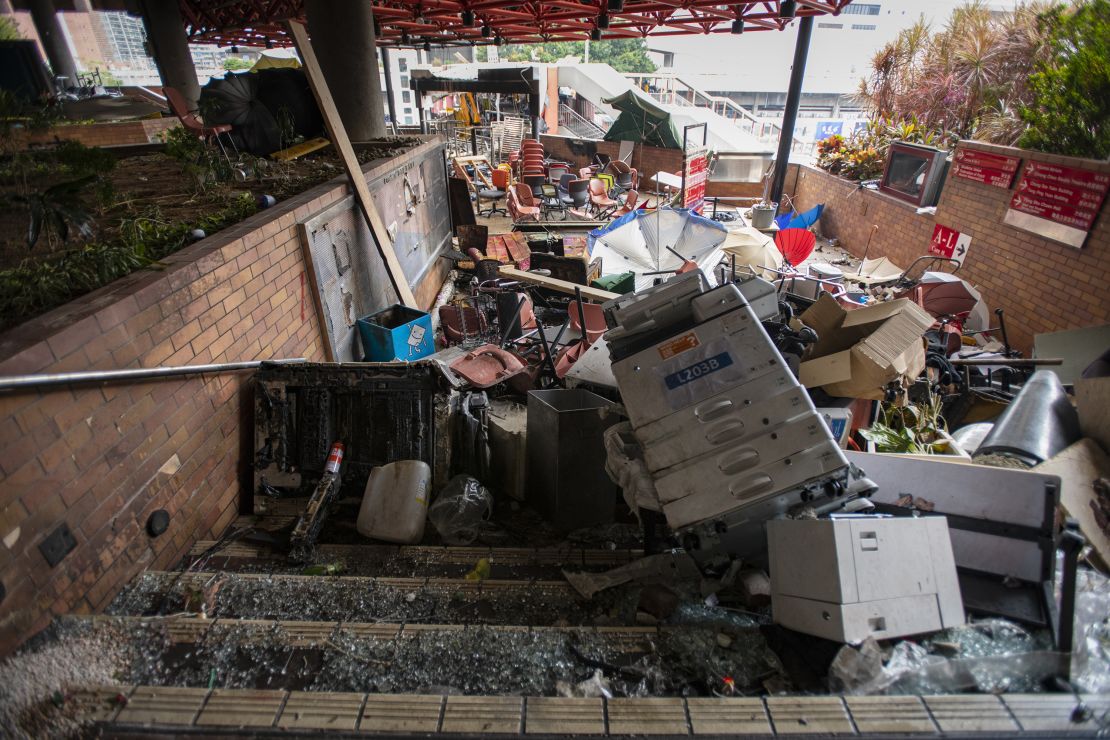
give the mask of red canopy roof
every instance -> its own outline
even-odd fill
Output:
[[[374,15],[379,27],[379,42],[388,45],[413,45],[428,41],[434,45],[493,43],[495,36],[512,43],[533,43],[587,39],[600,23],[602,39],[718,33],[730,33],[733,22],[742,16],[745,31],[782,30],[792,19],[782,17],[781,5],[796,5],[796,16],[838,14],[852,0],[754,0],[725,4],[692,0],[624,0],[620,10],[609,10],[610,0],[548,0],[525,2],[510,0],[374,0]],[[192,42],[242,46],[291,45],[280,24],[286,19],[304,19],[302,0],[179,0]],[[483,35],[483,26],[488,26],[489,36]]]

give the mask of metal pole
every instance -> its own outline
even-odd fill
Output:
[[[380,50],[384,70],[388,109],[390,118],[393,135],[398,135],[398,124],[392,78],[392,70],[388,47],[382,46]]]
[[[774,167],[769,198],[772,203],[781,202],[793,139],[793,135],[800,102],[801,89],[805,70],[813,24],[813,16],[805,16],[800,21],[783,120]]]
[[[303,358],[266,361],[259,360],[201,365],[127,369],[123,370],[92,371],[50,374],[40,374],[0,377],[0,391],[73,384],[96,383],[130,380],[144,380],[187,375],[234,372],[238,372],[257,369],[265,362],[276,364],[299,364],[307,361]]]
[[[427,126],[425,118],[425,113],[423,105],[423,95],[421,91],[418,90],[413,92],[415,92],[417,104],[420,128],[422,134],[427,134]]]

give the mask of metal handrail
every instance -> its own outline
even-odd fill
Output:
[[[649,93],[653,98],[661,102],[687,106],[708,108],[728,119],[741,118],[751,124],[751,133],[761,140],[775,138],[781,134],[781,124],[761,119],[728,97],[712,95],[694,86],[675,74],[658,73],[625,73],[626,77],[636,80],[665,79],[672,83],[669,91],[657,93]],[[698,105],[699,98],[706,101],[705,105]],[[673,89],[676,83],[681,86],[682,90]],[[803,142],[795,136],[794,140],[795,144]],[[736,116],[728,116],[727,111],[735,112]],[[690,98],[682,93],[689,92]]]
[[[577,136],[588,138],[602,139],[606,132],[600,127],[582,116],[564,103],[560,103],[558,121],[560,128],[565,127],[569,129]]]

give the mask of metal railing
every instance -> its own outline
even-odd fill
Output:
[[[625,76],[635,81],[638,87],[643,88],[643,83],[647,82],[652,91],[647,93],[654,99],[664,103],[693,107],[707,108],[730,120],[734,121],[738,127],[765,143],[776,142],[781,132],[781,124],[759,118],[729,98],[710,94],[672,74],[662,73],[626,73]],[[793,144],[803,144],[796,136]]]
[[[560,133],[565,129],[577,137],[588,139],[603,139],[606,131],[587,119],[562,102],[559,106],[558,119]]]

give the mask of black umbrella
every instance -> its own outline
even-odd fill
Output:
[[[269,69],[256,72],[228,73],[222,78],[213,77],[201,90],[200,109],[205,121],[210,124],[229,124],[233,126],[232,135],[240,149],[258,155],[265,155],[291,145],[295,136],[313,137],[319,135],[323,127],[322,120],[303,71],[294,69]]]

